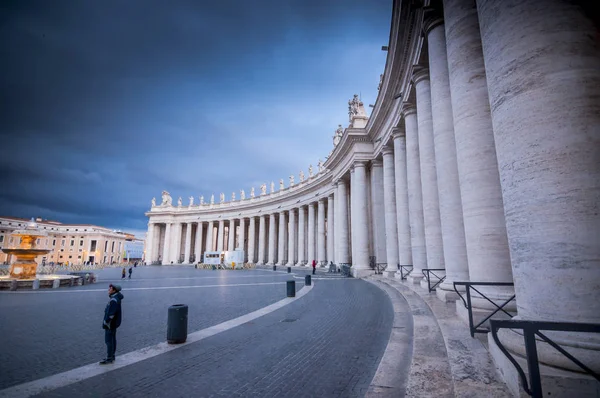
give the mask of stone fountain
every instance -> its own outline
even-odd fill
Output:
[[[46,254],[51,250],[36,248],[38,239],[43,238],[48,236],[46,232],[39,229],[37,223],[32,219],[24,229],[16,230],[10,235],[19,240],[19,245],[15,248],[2,248],[2,252],[16,256],[16,261],[10,265],[10,274],[4,277],[0,277],[0,289],[4,289],[9,288],[14,291],[17,287],[31,287],[35,289],[41,287],[58,287],[62,284],[71,286],[79,283],[81,278],[79,276],[67,275],[37,275],[37,264],[35,260],[38,256]]]

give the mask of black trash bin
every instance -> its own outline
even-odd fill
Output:
[[[287,281],[287,297],[295,297],[295,291],[296,293],[295,285],[295,281],[293,280],[289,281]]]
[[[287,272],[290,273],[291,273],[291,267],[287,267]]]
[[[167,340],[168,344],[178,344],[186,342],[187,336],[188,310],[188,306],[184,304],[176,304],[168,307],[168,317]]]
[[[276,267],[277,269],[276,265],[273,265],[273,271],[276,271]]]
[[[306,286],[310,286],[311,284],[311,275],[305,275],[305,284]]]

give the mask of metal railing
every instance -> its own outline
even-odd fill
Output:
[[[398,264],[398,269],[400,272],[401,276],[401,280],[405,280],[410,273],[411,273],[413,269],[413,265],[404,265]]]
[[[445,272],[445,269],[432,269],[428,268],[426,269],[422,269],[422,272],[427,281],[428,285],[428,291],[431,292],[435,291],[438,286],[446,279],[446,275],[437,275],[436,272]],[[436,279],[432,281],[432,278]],[[432,284],[433,281],[433,286]]]
[[[512,318],[514,314],[511,314],[504,309],[507,304],[514,300],[516,296],[514,294],[500,305],[490,299],[484,294],[473,286],[514,286],[514,283],[508,282],[454,282],[454,289],[461,299],[465,307],[468,311],[469,326],[471,337],[474,337],[475,333],[488,333],[490,330],[486,328],[481,328],[484,324],[500,311]],[[475,325],[472,307],[472,302],[471,289],[478,293],[482,299],[486,300],[497,308],[494,310],[482,320]],[[465,286],[466,300],[456,287],[459,286]]]
[[[375,268],[374,266],[375,274],[383,274],[383,272],[387,267],[388,264],[386,263],[375,263]]]
[[[545,335],[540,331],[556,331],[571,332],[600,333],[600,324],[569,323],[565,322],[549,322],[533,321],[511,320],[490,320],[490,327],[493,338],[498,347],[509,360],[516,368],[520,378],[524,391],[529,395],[535,398],[539,398],[543,397],[536,341],[536,335],[578,366],[586,373],[590,375],[600,382],[600,376],[566,351],[551,339]],[[529,376],[529,383],[521,366],[502,344],[499,340],[497,333],[500,328],[511,329],[519,329],[523,331],[527,364]]]

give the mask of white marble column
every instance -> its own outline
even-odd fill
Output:
[[[195,263],[203,262],[202,253],[203,229],[203,223],[198,221],[196,234],[195,251],[194,249],[195,257]]]
[[[169,263],[173,262],[173,265],[177,265],[180,257],[181,248],[182,228],[182,223],[174,223],[173,227],[171,227],[175,229],[172,232],[171,259]]]
[[[383,185],[384,195],[384,206],[385,220],[384,220],[386,235],[386,261],[387,263],[386,276],[393,276],[399,262],[398,253],[398,242],[397,223],[396,204],[395,169],[393,148],[385,147],[382,152],[383,156],[383,177],[384,181]]]
[[[146,243],[146,258],[145,260],[147,264],[151,264],[153,260],[154,256],[154,254],[156,251],[154,247],[155,243],[154,237],[155,227],[156,223],[149,222],[148,225],[148,229]]]
[[[338,264],[346,264],[350,263],[349,258],[349,243],[348,208],[348,198],[347,183],[343,179],[337,180],[337,196],[338,202],[336,207],[337,211],[336,224],[339,225],[336,231],[336,237],[338,249],[336,253],[336,259]]]
[[[335,251],[334,247],[335,237],[335,220],[334,216],[335,212],[335,208],[334,201],[335,203],[334,195],[332,194],[327,197],[327,259],[328,265],[331,261],[335,264]]]
[[[278,240],[277,245],[278,252],[277,259],[277,264],[282,266],[286,264],[285,257],[285,242],[286,238],[285,233],[285,229],[286,219],[285,212],[281,211],[279,214]]]
[[[432,105],[432,115],[436,163],[443,245],[444,261],[446,272],[446,278],[436,291],[437,296],[444,301],[455,301],[458,297],[453,287],[453,281],[464,281],[469,279],[464,229],[462,203],[459,181],[453,118],[447,57],[446,40],[443,20],[439,17],[432,17],[427,20],[424,27],[428,40],[428,48]]]
[[[325,224],[325,199],[321,198],[318,202],[317,221],[317,262],[319,266],[326,262],[326,247]]]
[[[349,189],[350,193],[350,218],[349,226],[350,254],[350,259],[353,265],[355,262],[357,257],[355,252],[356,246],[354,230],[356,226],[354,222],[353,218],[356,213],[355,208],[356,204],[355,199],[355,186],[356,188],[355,180],[355,173],[354,166],[351,166],[350,173],[350,185]]]
[[[445,22],[452,103],[459,175],[470,280],[480,282],[512,282],[512,273],[500,179],[496,154],[488,92],[477,11],[472,1],[466,0],[445,0]],[[513,289],[508,292],[497,288],[488,288],[486,294],[493,299],[512,293]]]
[[[269,221],[268,244],[268,261],[267,265],[276,265],[277,244],[277,240],[276,221],[275,213],[271,213],[269,216]]]
[[[214,223],[215,222],[211,221],[208,223],[206,240],[205,251],[213,251],[215,250],[213,242],[214,242]]]
[[[438,187],[433,131],[430,84],[428,69],[420,68],[413,77],[415,86],[417,101],[418,137],[420,156],[420,164],[423,204],[424,226],[428,268],[437,269],[444,268],[443,248],[440,217]],[[420,281],[423,276],[413,270],[408,280],[416,283]]]
[[[237,246],[234,248],[238,248],[244,251],[244,258],[247,253],[245,243],[246,231],[245,218],[241,217],[239,223],[239,230]],[[245,263],[245,258],[244,261]]]
[[[406,141],[406,159],[409,209],[409,218],[411,238],[411,245],[413,272],[416,275],[421,275],[422,269],[427,268],[427,262],[424,223],[422,191],[420,167],[420,154],[419,147],[416,108],[413,104],[405,102],[402,108],[402,113],[405,121]]]
[[[477,5],[500,176],[519,318],[530,320],[600,323],[600,211],[600,47],[598,43],[598,26],[590,7],[584,12],[583,3],[557,0],[501,1],[477,0]],[[560,338],[568,343],[567,351],[595,371],[600,372],[599,336],[590,333],[583,336],[569,336],[564,332]],[[541,361],[571,368],[577,367],[559,355],[547,357],[538,343]],[[579,345],[587,348],[576,348],[571,345]]]
[[[235,223],[235,219],[230,219],[229,221],[228,234],[228,243],[227,250],[232,252],[235,248],[235,238],[236,232]]]
[[[370,175],[371,181],[371,210],[373,223],[374,253],[378,263],[387,263],[386,246],[386,234],[384,200],[383,173],[383,163],[380,159],[376,159],[371,162],[371,171]]]
[[[217,244],[217,251],[222,252],[224,249],[224,220],[222,219],[218,221]]]
[[[257,265],[265,265],[265,257],[266,235],[266,215],[261,215],[259,219],[259,239],[258,256],[258,260]]]
[[[311,202],[308,206],[308,235],[307,240],[308,244],[307,257],[308,265],[312,266],[312,261],[317,260],[315,252],[315,204]]]
[[[288,259],[287,266],[295,266],[296,254],[296,220],[295,209],[291,209],[289,212],[289,216],[288,239]]]
[[[360,277],[368,275],[372,273],[369,267],[369,251],[367,227],[368,212],[367,205],[367,187],[366,166],[364,162],[356,162],[354,165],[354,181],[355,187],[353,191],[353,202],[351,219],[352,225],[352,233],[355,237],[355,247],[352,270],[353,276]]]
[[[183,263],[186,264],[190,264],[191,247],[192,233],[192,223],[188,222],[186,225],[185,245],[184,254],[184,259]]]
[[[305,224],[306,212],[303,205],[298,208],[298,254],[297,256],[298,260],[297,265],[300,266],[305,265]]]
[[[255,252],[256,230],[256,219],[253,215],[249,218],[248,237],[248,256],[247,263],[254,264],[256,260]]]
[[[394,170],[396,194],[396,206],[398,239],[398,252],[399,264],[404,265],[412,265],[411,235],[409,217],[408,187],[407,172],[406,138],[404,130],[396,130],[393,134],[394,162]]]
[[[172,247],[171,241],[172,223],[166,223],[165,226],[165,232],[163,250],[162,260],[161,263],[164,264],[170,264],[171,254],[171,245]]]

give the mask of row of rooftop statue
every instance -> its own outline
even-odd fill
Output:
[[[348,111],[350,122],[354,116],[362,116],[364,113],[364,107],[357,94],[355,94],[352,99],[348,101]],[[339,144],[345,131],[340,123],[333,136],[333,144],[334,148]],[[159,206],[164,206],[168,207],[172,206],[172,199],[170,195],[167,191],[162,191],[162,201]],[[318,167],[317,175],[323,173],[325,170],[323,162],[319,159],[317,167]],[[262,197],[267,194],[267,185],[263,183],[260,188]],[[289,175],[289,187],[295,186],[295,175]],[[308,173],[308,179],[314,177],[313,166],[309,164]],[[305,172],[301,170],[299,174],[300,183],[305,182]],[[246,195],[244,189],[240,190],[240,200],[246,200]],[[279,191],[284,190],[284,180],[280,178],[279,185]],[[270,188],[270,194],[275,193],[275,183],[271,181]],[[194,196],[189,196],[189,207],[194,206]],[[220,193],[220,203],[225,203],[225,193]],[[250,193],[250,198],[254,198],[255,194],[254,187],[252,187]],[[182,208],[182,198],[178,197],[177,206]],[[200,195],[200,205],[205,205],[204,197]],[[152,207],[158,206],[154,197],[151,202]],[[231,201],[236,201],[236,195],[234,191],[231,197]],[[210,204],[214,205],[214,195],[211,195]],[[328,157],[332,154],[330,153]]]

